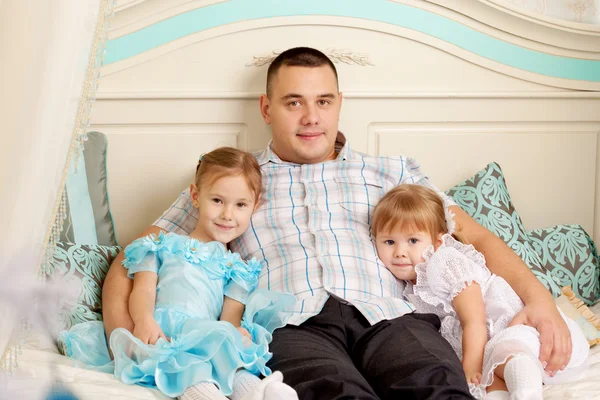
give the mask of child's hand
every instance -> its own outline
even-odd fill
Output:
[[[252,341],[252,337],[251,335],[245,328],[241,327],[237,327],[236,329],[242,334],[242,336],[246,337]]]
[[[162,331],[160,327],[152,316],[141,320],[136,322],[134,328],[133,335],[139,339],[145,344],[155,344],[160,337],[168,341],[169,340]]]
[[[467,382],[476,385],[482,384],[481,383],[482,374],[479,372],[475,372],[469,373],[466,371],[465,370],[466,378]]]

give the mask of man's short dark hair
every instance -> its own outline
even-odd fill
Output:
[[[333,63],[325,54],[318,50],[307,47],[295,47],[287,50],[278,55],[271,63],[268,69],[266,91],[268,96],[271,96],[272,82],[280,68],[287,66],[310,67],[319,67],[327,65],[332,69],[336,78],[336,83],[337,85],[338,78],[337,71]]]

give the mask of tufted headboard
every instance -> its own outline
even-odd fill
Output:
[[[278,52],[294,46],[310,46],[325,51],[336,63],[344,99],[339,127],[356,150],[379,155],[401,154],[416,157],[434,184],[445,190],[472,175],[493,160],[500,164],[505,174],[509,190],[527,230],[563,223],[580,224],[600,243],[600,201],[598,137],[600,130],[600,26],[555,20],[502,7],[490,1],[342,0],[292,2],[259,0],[171,0],[117,0],[91,128],[108,135],[108,176],[110,201],[119,240],[123,245],[154,221],[191,181],[199,154],[221,145],[234,145],[251,151],[263,148],[271,136],[259,113],[258,98],[264,90],[267,64]]]

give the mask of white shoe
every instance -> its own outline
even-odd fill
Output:
[[[288,385],[283,382],[283,374],[279,371],[275,371],[269,376],[262,380],[258,386],[254,388],[244,396],[242,400],[299,400],[296,391]]]

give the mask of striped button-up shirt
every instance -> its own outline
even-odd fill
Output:
[[[271,146],[255,156],[262,168],[264,189],[262,204],[252,216],[250,227],[241,237],[230,243],[231,250],[239,252],[246,260],[255,257],[264,263],[258,287],[295,294],[298,301],[290,323],[298,325],[320,312],[330,294],[355,306],[371,324],[412,312],[415,308],[402,297],[404,283],[393,276],[378,258],[370,226],[372,213],[376,204],[387,191],[400,184],[420,184],[432,187],[414,159],[407,157],[371,157],[351,150],[343,135],[339,133],[336,145],[339,154],[335,160],[316,164],[296,164],[282,161],[272,150]],[[197,225],[197,211],[192,205],[187,189],[154,225],[166,230],[181,233],[190,233]],[[453,204],[441,191],[446,202]]]

